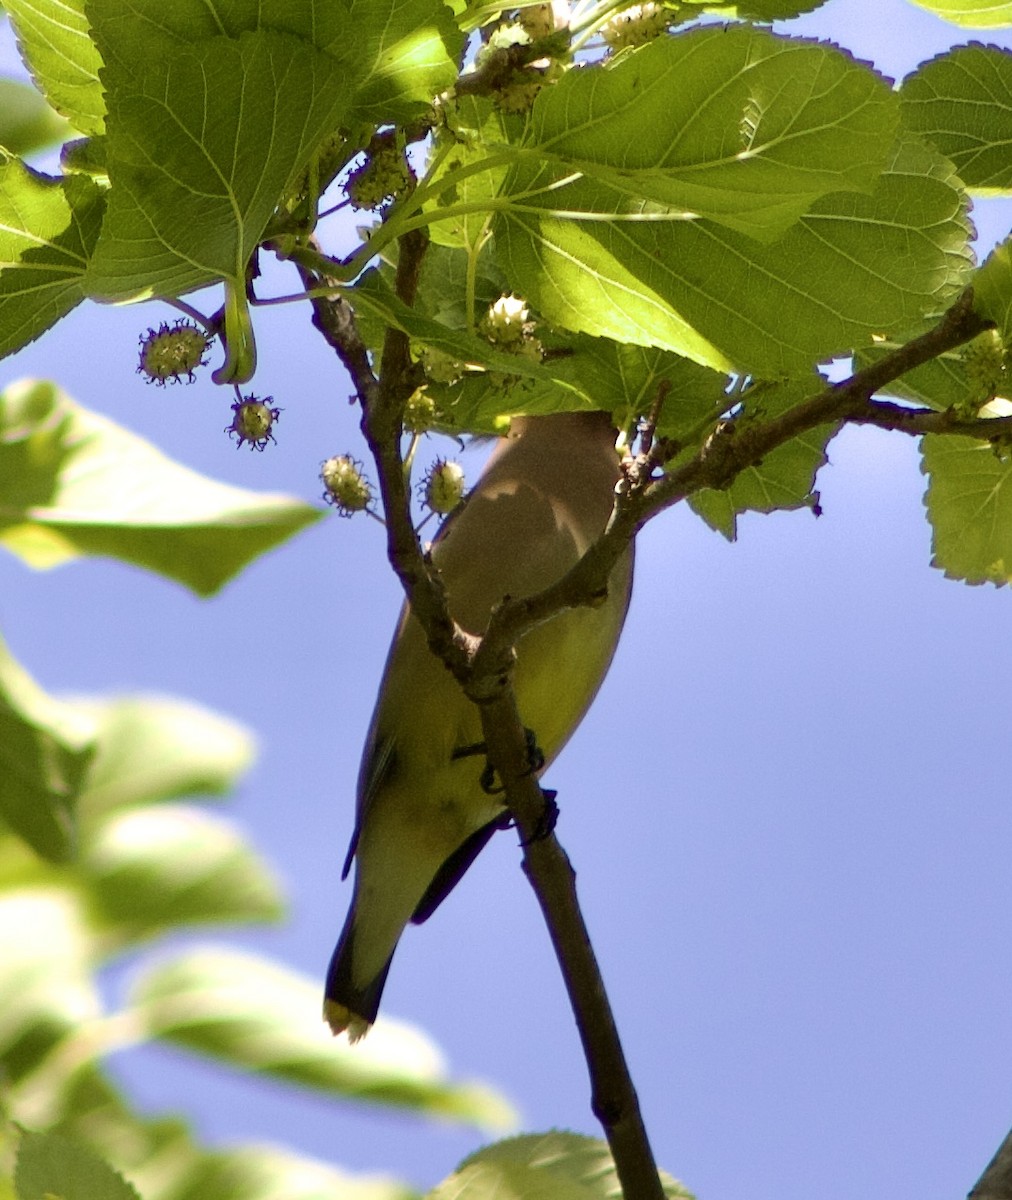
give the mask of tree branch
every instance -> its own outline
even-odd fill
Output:
[[[992,440],[1009,434],[1012,418],[963,418],[950,411],[938,412],[871,400],[875,392],[909,371],[972,339],[994,324],[974,312],[972,291],[967,288],[935,327],[838,384],[830,385],[772,420],[742,422],[731,419],[721,422],[692,458],[660,475],[653,471],[648,455],[633,461],[626,486],[617,497],[614,515],[605,533],[561,580],[537,595],[505,601],[494,613],[479,653],[498,658],[531,628],[569,607],[592,606],[605,594],[612,570],[642,525],[700,489],[726,489],[742,471],[757,463],[786,442],[816,427],[850,422],[872,424],[909,433],[952,433]]]
[[[488,757],[505,786],[506,801],[520,834],[524,852],[523,868],[539,902],[573,1010],[590,1077],[592,1110],[605,1131],[625,1200],[664,1200],[664,1193],[613,1013],[579,902],[572,865],[553,831],[545,831],[546,798],[529,766],[529,752],[512,685],[507,680],[496,697],[479,705]]]
[[[969,1193],[968,1200],[1012,1200],[1012,1131],[1010,1131],[988,1165],[980,1178]]]

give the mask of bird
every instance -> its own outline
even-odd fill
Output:
[[[363,753],[357,787],[356,821],[342,876],[356,863],[352,901],[326,975],[324,1018],[332,1031],[358,1041],[375,1021],[394,951],[406,926],[429,918],[508,816],[500,796],[491,792],[480,754],[482,735],[479,712],[428,645],[422,626],[405,603],[395,631]],[[431,561],[441,577],[451,615],[466,632],[481,636],[496,603],[533,595],[559,580],[607,528],[620,471],[615,428],[608,412],[584,411],[514,417],[465,502],[447,518],[431,545]],[[608,670],[624,624],[632,587],[633,553],[631,545],[612,570],[606,596],[597,606],[567,609],[526,633],[517,644],[513,680],[520,716],[536,742],[539,773],[553,761],[585,715]]]

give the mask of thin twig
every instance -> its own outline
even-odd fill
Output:
[[[969,1193],[968,1200],[1012,1200],[1012,1131],[1010,1131],[977,1182]]]
[[[488,757],[504,783],[506,800],[525,846],[523,868],[539,902],[572,1007],[590,1076],[592,1109],[605,1133],[626,1200],[665,1200],[659,1174],[604,982],[577,896],[574,868],[554,833],[545,831],[545,797],[529,767],[529,752],[512,685],[508,681],[502,684],[498,696],[479,705]]]

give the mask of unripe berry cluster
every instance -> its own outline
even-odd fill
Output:
[[[353,207],[362,210],[374,210],[384,207],[413,187],[415,179],[402,146],[398,145],[392,134],[381,134],[374,138],[370,144],[364,163],[350,174],[345,184],[345,191]]]
[[[659,4],[648,2],[633,5],[611,17],[601,31],[603,37],[612,51],[639,46],[656,39],[663,34],[672,20],[673,14]]]
[[[964,372],[971,389],[971,403],[975,405],[987,403],[1000,393],[1006,392],[1010,381],[1008,377],[1008,351],[998,330],[993,329],[986,331],[975,338],[964,347],[962,354]]]
[[[373,497],[372,488],[364,476],[362,463],[347,455],[336,455],[322,463],[320,477],[325,489],[323,498],[336,509],[341,516],[348,517],[369,507]]]
[[[139,359],[137,371],[145,376],[147,382],[163,386],[168,382],[193,382],[195,369],[206,364],[206,354],[212,339],[192,321],[181,319],[171,325],[164,322],[156,329],[149,329],[140,339]]]
[[[269,441],[275,441],[272,430],[280,415],[281,409],[270,405],[271,396],[260,399],[251,395],[239,399],[232,405],[233,417],[232,423],[224,429],[230,437],[235,436],[238,450],[243,444],[248,444],[251,450],[263,451]]]
[[[463,467],[453,460],[437,459],[426,474],[419,488],[424,503],[437,514],[445,515],[453,511],[461,501],[464,495],[465,477]]]

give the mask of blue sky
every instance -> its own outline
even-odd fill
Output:
[[[559,835],[570,854],[660,1163],[707,1200],[847,1200],[860,1194],[949,1198],[966,1192],[1012,1122],[1009,853],[1012,836],[1005,726],[1012,661],[1009,594],[950,582],[932,569],[915,442],[865,429],[838,437],[819,481],[824,512],[745,518],[738,543],[730,546],[686,511],[673,511],[643,532],[631,615],[612,672],[593,710],[546,780],[560,795]],[[43,575],[0,557],[0,625],[14,652],[51,691],[153,690],[192,697],[248,723],[260,737],[261,758],[229,808],[286,881],[293,912],[285,927],[233,937],[321,978],[350,895],[338,878],[351,828],[358,757],[399,601],[376,523],[330,518],[263,560],[210,602],[116,562],[83,562]],[[577,1037],[512,836],[499,836],[432,921],[404,936],[386,989],[384,1009],[431,1032],[458,1076],[487,1078],[512,1096],[531,1131],[560,1125],[596,1134]],[[164,312],[85,307],[0,369],[0,382],[43,375],[191,466],[240,485],[317,497],[319,460],[336,451],[363,453],[347,381],[299,309],[273,310],[258,320],[259,391],[283,407],[277,444],[261,455],[238,452],[223,434],[230,400],[206,378],[190,389],[147,389],[134,372],[137,334]],[[121,1055],[116,1069],[151,1111],[186,1111],[209,1141],[275,1140],[354,1169],[391,1171],[430,1187],[481,1141],[479,1134],[328,1101],[228,1075],[164,1049]],[[970,36],[898,0],[833,0],[792,29],[837,40],[893,77]],[[984,251],[1009,228],[1009,205],[977,209]]]

